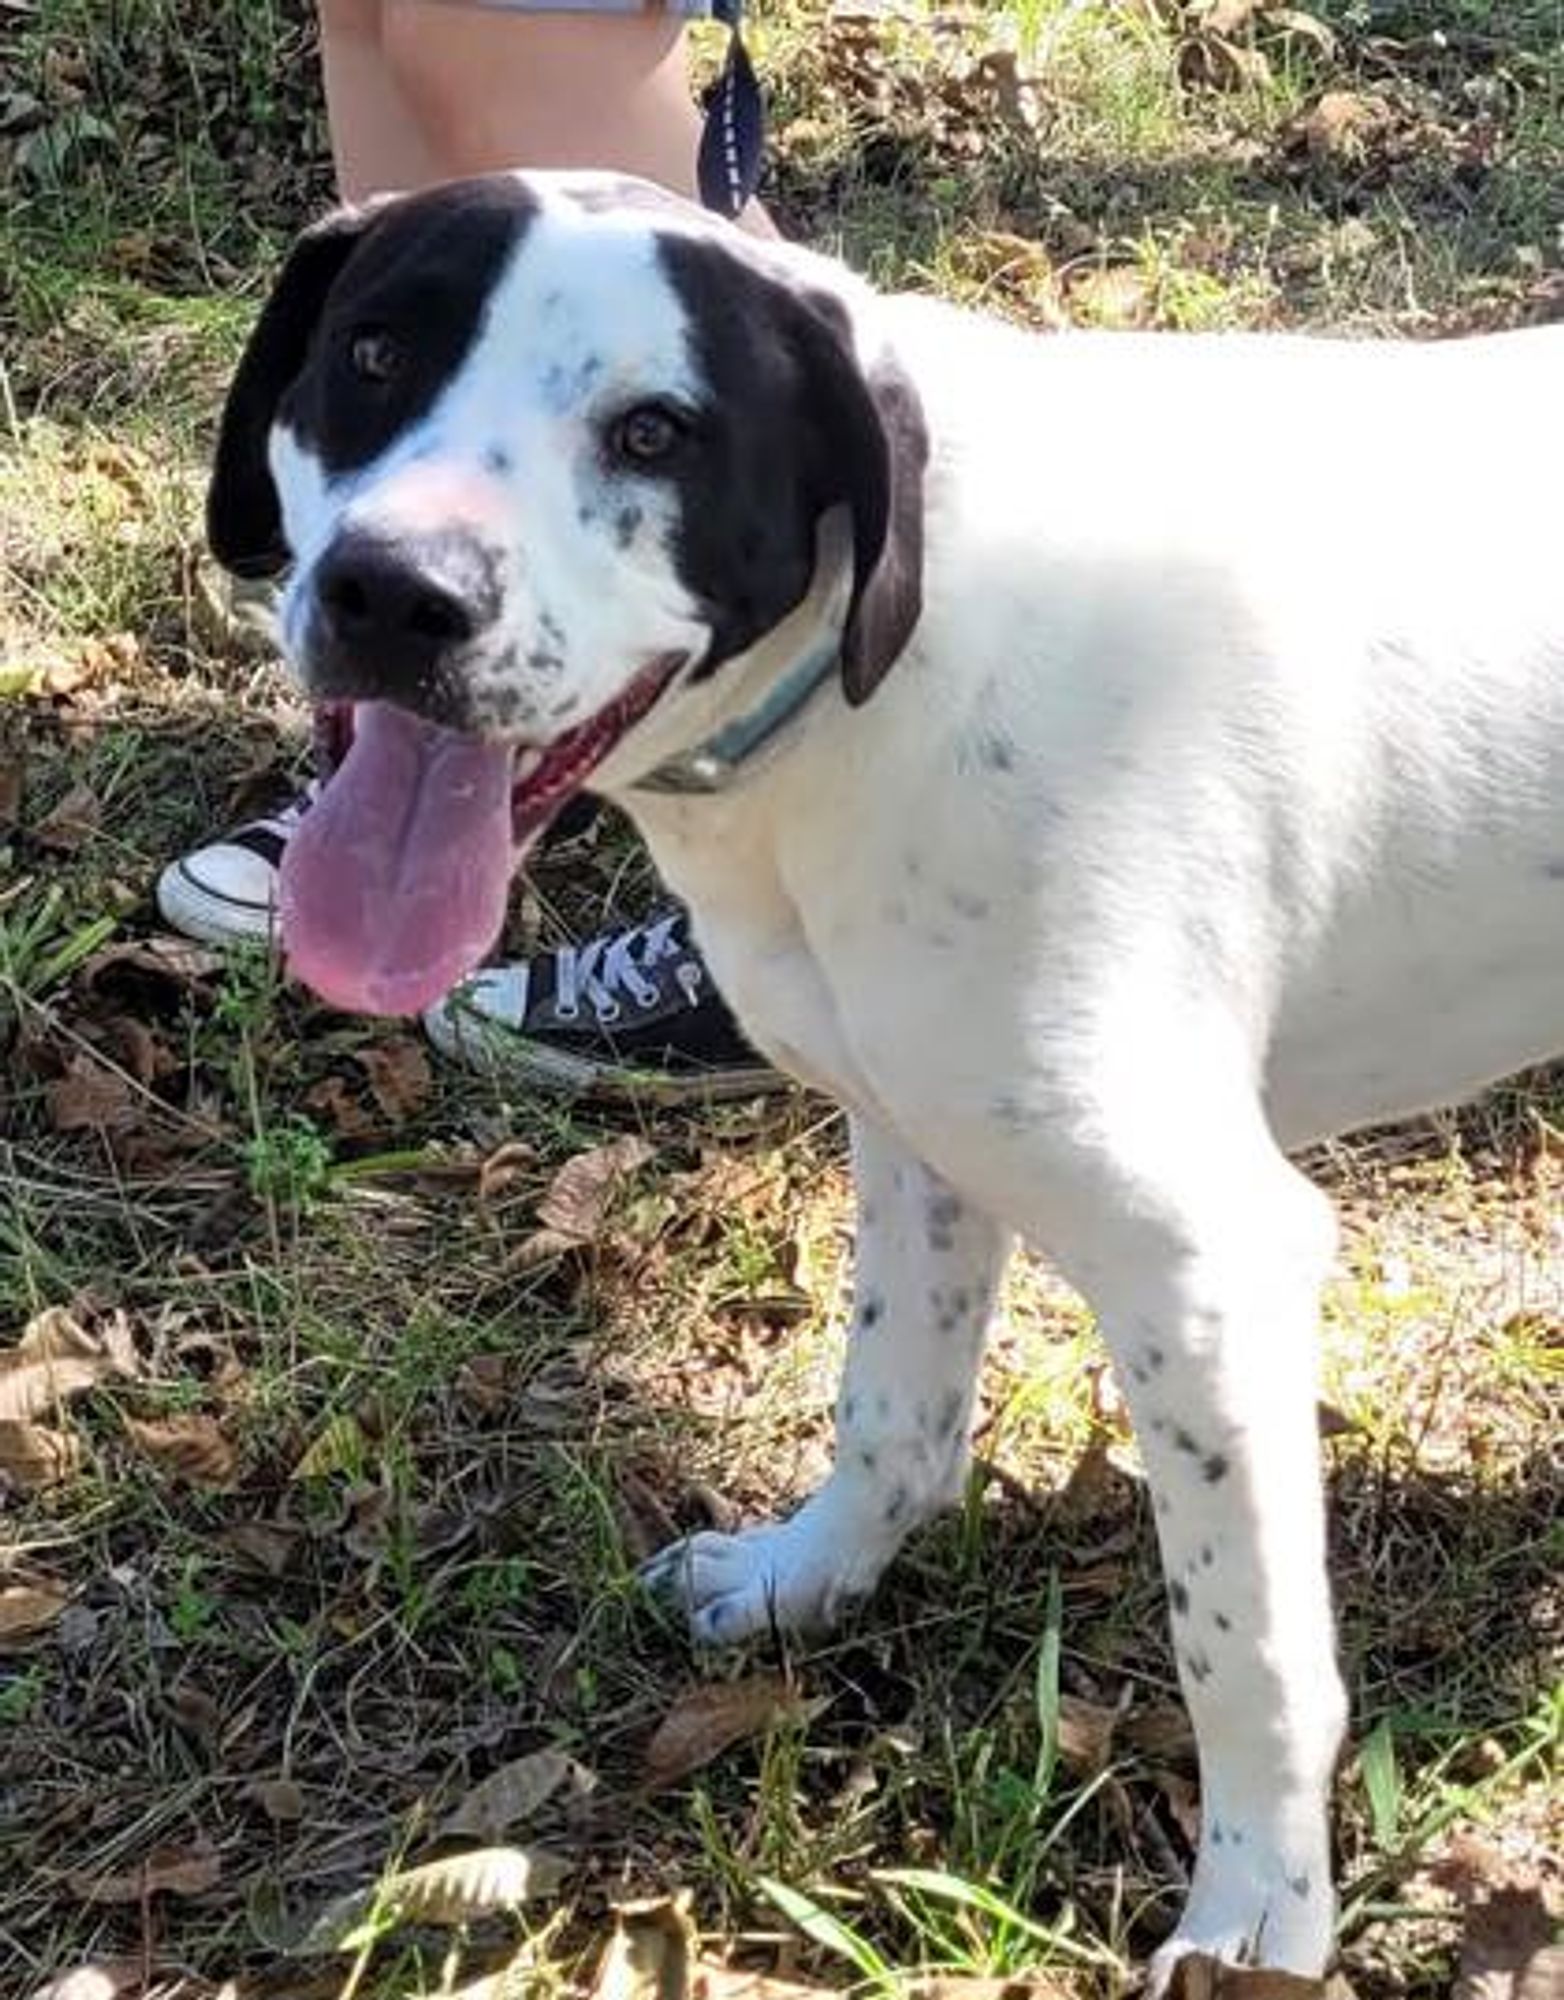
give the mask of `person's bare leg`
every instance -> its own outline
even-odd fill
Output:
[[[375,190],[408,189],[432,183],[450,173],[433,158],[412,107],[403,97],[388,67],[384,46],[385,7],[382,0],[319,0],[320,51],[332,148],[339,192],[346,201],[359,201]]]
[[[323,61],[339,182],[345,197],[511,167],[602,167],[645,176],[681,193],[694,196],[701,121],[688,89],[681,19],[660,11],[572,14],[453,4],[448,0],[320,0]],[[771,234],[764,212],[755,207],[744,219],[749,226]]]

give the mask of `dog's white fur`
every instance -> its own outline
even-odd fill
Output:
[[[1279,339],[1028,338],[922,303],[894,302],[883,320],[933,430],[925,611],[908,655],[861,713],[824,700],[765,771],[727,798],[684,802],[624,793],[670,885],[694,907],[716,978],[763,1049],[852,1108],[859,1198],[858,1312],[838,1409],[837,1468],[801,1511],[782,1525],[695,1540],[670,1558],[701,1632],[724,1637],[822,1613],[870,1586],[908,1528],[952,1497],[983,1331],[1012,1231],[1046,1251],[1092,1302],[1127,1394],[1155,1500],[1184,1686],[1200,1746],[1204,1827],[1194,1885],[1174,1946],[1318,1972],[1334,1923],[1325,1797],[1344,1717],[1327,1590],[1315,1420],[1318,1293],[1334,1240],[1329,1208],[1284,1154],[1322,1136],[1447,1101],[1564,1046],[1564,557],[1543,482],[1564,449],[1564,331],[1417,348]]]
[[[1312,1974],[1325,1962],[1334,1924],[1325,1794],[1344,1719],[1326,1580],[1315,1420],[1317,1295],[1334,1243],[1329,1207],[1285,1157],[1308,1140],[1444,1102],[1564,1047],[1564,554],[1553,488],[1564,456],[1564,328],[1420,347],[1286,338],[1029,336],[926,301],[881,298],[814,256],[732,249],[844,302],[866,362],[890,352],[915,386],[930,433],[923,612],[909,648],[862,708],[828,687],[722,796],[657,797],[632,781],[744,704],[841,614],[838,565],[773,636],[699,686],[668,694],[600,774],[642,827],[668,883],[691,905],[716,978],[761,1049],[850,1108],[860,1207],[856,1307],[830,1479],[789,1521],[686,1542],[660,1562],[702,1638],[733,1641],[781,1620],[808,1624],[869,1590],[909,1530],[956,1494],[983,1335],[1012,1235],[1044,1249],[1093,1304],[1130,1402],[1157,1512],[1180,1666],[1199,1744],[1205,1811],[1193,1891],[1169,1954],[1194,1947]],[[688,367],[674,301],[648,252],[658,215],[576,215],[546,191],[547,226],[529,234],[449,397],[401,458],[333,489],[280,436],[273,459],[305,594],[311,560],[350,507],[358,518],[498,440],[530,471],[507,503],[490,483],[473,518],[507,518],[519,623],[546,609],[570,640],[565,678],[531,692],[590,712],[644,660],[649,625],[688,629],[655,510],[627,560],[607,571],[578,536],[577,408],[556,364],[586,347],[634,388]],[[568,339],[537,316],[543,297],[565,298]]]

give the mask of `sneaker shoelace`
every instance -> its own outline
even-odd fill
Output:
[[[262,816],[248,824],[287,838],[296,830],[305,813],[318,797],[321,787],[319,781],[312,780],[271,813]]]
[[[673,912],[648,925],[593,938],[581,946],[563,946],[556,952],[555,1011],[560,1020],[573,1021],[579,1016],[583,999],[591,1005],[599,1025],[610,1026],[622,1017],[625,999],[645,1013],[662,1004],[663,990],[648,974],[664,961],[676,961],[674,975],[690,1007],[698,1004],[702,970],[688,954],[682,938],[683,913]]]

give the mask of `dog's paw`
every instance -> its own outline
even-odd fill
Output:
[[[1177,1988],[1174,1971],[1182,1959],[1195,1954],[1228,1965],[1268,1968],[1314,1978],[1322,1974],[1332,1948],[1337,1906],[1327,1866],[1289,1868],[1273,1860],[1256,1857],[1253,1862],[1197,1869],[1196,1887],[1176,1932],[1153,1956],[1148,1983],[1148,2000],[1158,2000]]]
[[[832,1545],[808,1519],[808,1507],[789,1521],[747,1528],[732,1534],[703,1532],[668,1547],[642,1567],[642,1581],[653,1591],[683,1607],[696,1642],[710,1645],[731,1645],[776,1627],[803,1632],[827,1627],[872,1590],[883,1562]]]

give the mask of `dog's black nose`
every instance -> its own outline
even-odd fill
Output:
[[[484,551],[464,538],[390,539],[360,529],[340,533],[320,561],[315,580],[320,639],[333,691],[362,696],[411,692],[451,653],[474,642],[497,615],[496,593]]]

